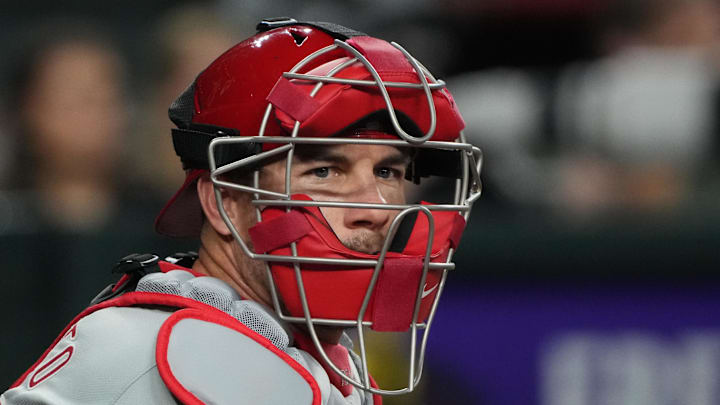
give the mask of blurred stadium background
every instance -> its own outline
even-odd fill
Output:
[[[336,22],[404,45],[434,73],[447,81],[467,122],[466,134],[485,151],[485,194],[474,210],[432,330],[423,386],[410,396],[386,399],[387,404],[708,405],[720,403],[720,165],[720,91],[720,6],[713,0],[468,0],[238,1],[46,1],[2,2],[0,45],[0,258],[3,275],[0,345],[0,387],[6,387],[38,357],[59,330],[113,278],[108,271],[118,259],[131,252],[173,253],[197,248],[193,240],[169,240],[152,234],[153,218],[180,183],[182,175],[171,148],[166,107],[205,65],[223,50],[254,32],[255,23],[264,17],[286,15],[300,19]],[[392,365],[405,343],[386,339],[374,343],[385,350],[375,359],[377,378],[402,379],[402,370]]]

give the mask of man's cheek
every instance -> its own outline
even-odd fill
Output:
[[[384,187],[379,187],[380,194],[385,202],[389,204],[405,204],[405,193],[403,187],[391,186],[386,186]]]
[[[337,234],[341,229],[341,225],[343,221],[343,212],[347,209],[324,207],[320,207],[320,211],[331,227]]]

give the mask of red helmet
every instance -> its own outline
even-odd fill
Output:
[[[178,128],[173,130],[173,144],[189,174],[184,185],[163,210],[155,225],[160,233],[177,236],[198,236],[203,216],[193,182],[208,169],[216,189],[229,188],[252,194],[260,222],[249,230],[253,249],[240,236],[219,202],[218,207],[234,237],[249,257],[265,261],[276,312],[284,320],[306,324],[318,352],[339,376],[359,388],[384,395],[411,392],[420,378],[427,335],[448,270],[455,268],[451,260],[472,205],[480,194],[481,150],[465,142],[462,132],[464,123],[444,82],[436,79],[401,46],[329,23],[301,23],[291,19],[265,20],[258,27],[259,33],[230,49],[211,64],[171,106],[169,115]],[[451,204],[372,204],[360,201],[314,201],[306,195],[291,193],[291,184],[286,184],[285,192],[261,189],[256,175],[253,186],[229,182],[222,174],[239,169],[253,170],[273,157],[288,156],[290,170],[293,149],[300,144],[330,145],[347,144],[387,145],[417,149],[408,176],[413,181],[432,174],[452,178],[456,188]],[[389,390],[372,387],[368,376],[362,327],[383,331],[411,331],[410,380],[406,388]],[[325,219],[319,207],[364,208],[399,211],[391,225],[381,251],[376,254],[361,253],[343,245]],[[357,327],[363,364],[360,378],[347,377],[327,356],[315,332],[315,325]],[[415,346],[416,330],[424,330],[420,351]],[[366,123],[380,123],[380,129],[367,130]],[[365,127],[360,136],[352,130]]]

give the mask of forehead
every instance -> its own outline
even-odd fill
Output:
[[[398,148],[393,146],[383,145],[371,145],[344,144],[340,145],[298,145],[295,149],[295,156],[300,162],[326,160],[347,160],[351,162],[363,159],[377,160],[378,161],[390,158],[406,158],[409,160],[410,153],[408,148]]]

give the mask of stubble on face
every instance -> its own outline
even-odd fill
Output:
[[[368,254],[376,254],[381,250],[386,236],[386,232],[375,232],[365,230],[367,231],[357,231],[349,237],[345,238],[339,238],[342,244],[349,249]]]
[[[254,284],[262,287],[256,290],[262,292],[263,303],[270,304],[269,284],[265,264],[263,261],[250,258],[243,250],[239,243],[232,243],[233,254],[238,264],[238,268],[248,276],[247,279],[252,280]],[[235,201],[236,207],[243,207],[239,209],[239,224],[235,224],[241,238],[251,252],[255,251],[254,245],[249,235],[248,229],[257,224],[257,218],[255,214],[255,208],[251,205],[252,196],[246,193],[235,191],[231,191],[232,197]]]

